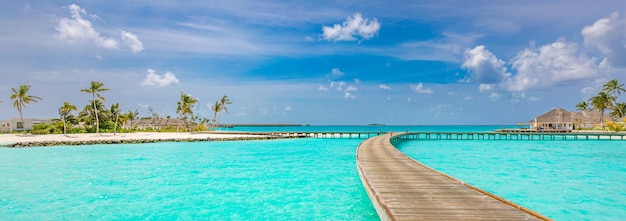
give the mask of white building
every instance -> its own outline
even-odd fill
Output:
[[[9,120],[0,120],[0,132],[5,133],[9,133],[13,131],[16,131],[31,130],[34,125],[37,125],[42,123],[51,124],[53,120],[48,118],[44,119],[36,118],[23,118],[24,122],[22,123],[20,118],[13,118]]]

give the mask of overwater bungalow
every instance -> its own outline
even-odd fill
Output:
[[[531,125],[531,129],[538,130],[564,130],[587,129],[592,129],[596,125],[600,125],[600,120],[601,112],[594,110],[589,110],[577,112],[573,112],[560,108],[556,108],[539,116],[527,122]],[[611,119],[606,113],[604,119]]]

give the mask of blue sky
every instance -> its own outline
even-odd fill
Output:
[[[112,90],[102,93],[108,106],[118,101],[123,110],[139,110],[141,116],[147,116],[149,106],[162,116],[174,116],[180,90],[200,99],[194,112],[203,117],[211,118],[210,105],[226,94],[233,101],[228,114],[221,117],[223,123],[372,124],[513,124],[531,119],[558,106],[573,111],[575,104],[594,95],[608,79],[616,79],[626,83],[626,2],[621,0],[589,1],[570,0],[532,1],[333,1],[190,1],[133,0],[121,2],[101,1],[48,1],[12,1],[0,3],[0,102],[0,119],[20,117],[9,98],[12,89],[22,84],[32,85],[31,93],[45,99],[26,107],[24,117],[57,117],[57,109],[67,100],[82,109],[92,97],[79,91],[88,87],[90,81],[99,81]]]

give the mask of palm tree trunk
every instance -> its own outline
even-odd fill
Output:
[[[93,104],[94,110],[96,121],[96,133],[100,134],[99,133],[99,122],[98,113],[96,105],[95,94],[91,97],[93,97]]]
[[[67,136],[66,131],[66,123],[65,116],[62,117],[63,125],[63,133],[66,137]]]
[[[114,135],[116,135],[116,131],[118,120],[118,113],[116,113],[116,118],[114,128]]]
[[[26,131],[25,124],[23,119],[22,108],[22,101],[21,103],[20,101],[18,110],[20,114],[20,118],[22,123],[23,135],[26,135]]]

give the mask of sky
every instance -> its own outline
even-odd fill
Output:
[[[0,5],[0,119],[18,118],[19,114],[10,99],[11,89],[25,84],[31,86],[30,94],[41,97],[42,101],[28,105],[24,110],[24,117],[58,118],[58,108],[67,101],[82,109],[92,97],[79,91],[89,87],[91,81],[98,81],[111,90],[101,93],[107,106],[118,102],[123,111],[136,110],[145,117],[151,107],[160,117],[174,116],[181,91],[199,99],[193,113],[201,117],[213,119],[212,104],[226,94],[233,103],[221,117],[221,123],[286,123],[320,125],[358,125],[374,123],[394,125],[511,125],[527,121],[556,107],[574,111],[576,104],[596,94],[610,78],[626,83],[626,0],[483,1],[444,0],[440,1],[322,1],[165,1],[161,0],[85,1],[36,0],[32,1],[2,1]]]

